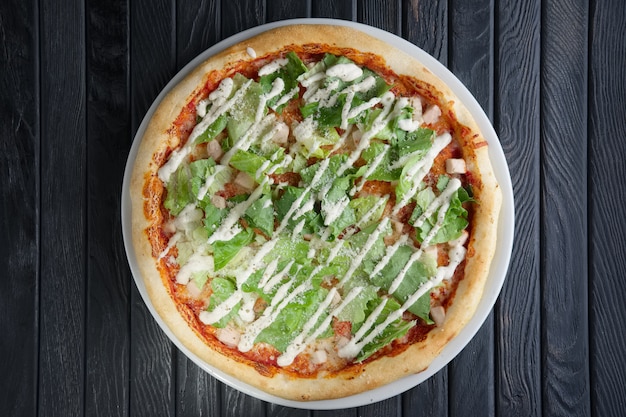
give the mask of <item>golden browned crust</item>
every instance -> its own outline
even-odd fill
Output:
[[[208,364],[270,394],[292,400],[303,401],[339,398],[372,389],[426,369],[443,348],[470,320],[480,301],[495,249],[497,222],[501,201],[501,195],[492,170],[485,141],[470,114],[447,86],[414,58],[388,44],[357,30],[342,26],[297,25],[277,28],[233,46],[202,63],[170,91],[158,107],[143,136],[134,166],[130,187],[132,206],[132,236],[138,265],[153,305],[166,324],[180,341],[192,352]],[[296,384],[290,376],[280,372],[270,377],[262,375],[250,366],[209,348],[181,316],[157,268],[150,243],[145,232],[151,225],[145,214],[145,199],[143,192],[146,180],[155,175],[159,167],[153,157],[177,146],[178,138],[169,130],[183,107],[204,83],[204,74],[240,60],[248,60],[247,47],[253,48],[259,56],[279,50],[290,44],[316,43],[356,49],[360,51],[383,56],[388,66],[396,73],[415,77],[431,85],[439,94],[444,106],[452,109],[457,120],[470,130],[463,151],[476,184],[475,197],[479,202],[473,214],[470,246],[465,268],[465,278],[461,280],[453,302],[447,312],[444,325],[430,332],[425,340],[414,344],[396,356],[383,356],[362,366],[334,374],[330,377],[299,379]]]

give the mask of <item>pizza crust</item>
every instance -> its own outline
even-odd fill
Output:
[[[481,299],[495,248],[498,216],[501,203],[501,195],[492,170],[485,141],[470,114],[445,84],[414,58],[382,41],[355,29],[342,26],[308,25],[297,25],[277,28],[242,42],[225,50],[202,63],[170,91],[161,102],[149,123],[140,145],[134,165],[130,187],[132,206],[132,237],[137,263],[153,306],[167,326],[186,348],[204,362],[248,384],[275,396],[298,401],[320,400],[344,397],[379,387],[405,376],[417,373],[426,369],[443,348],[471,319]],[[145,232],[151,225],[145,214],[146,200],[143,191],[146,182],[159,168],[154,155],[177,145],[178,140],[169,130],[182,108],[205,82],[205,74],[241,60],[250,60],[246,48],[252,48],[260,56],[282,49],[286,46],[317,43],[354,49],[384,57],[386,63],[395,73],[413,76],[430,84],[440,95],[439,99],[453,110],[458,121],[473,132],[463,148],[469,169],[479,180],[480,187],[474,190],[476,199],[480,201],[474,213],[470,245],[465,268],[465,277],[457,288],[454,301],[447,312],[444,325],[429,332],[425,340],[412,345],[396,356],[384,356],[358,367],[352,367],[331,376],[295,380],[287,374],[279,372],[270,377],[262,375],[249,364],[238,361],[207,346],[180,314],[156,266],[151,247]]]

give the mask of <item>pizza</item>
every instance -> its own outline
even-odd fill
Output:
[[[363,392],[426,369],[447,343],[468,323],[479,303],[494,254],[501,198],[488,155],[488,145],[473,119],[451,89],[414,58],[388,44],[355,29],[341,26],[293,25],[273,29],[236,44],[201,63],[166,94],[146,126],[134,163],[130,185],[132,208],[132,239],[138,265],[153,306],[176,337],[194,354],[209,365],[270,394],[291,400],[306,401],[337,398]]]

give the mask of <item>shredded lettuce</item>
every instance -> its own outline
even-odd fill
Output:
[[[393,295],[400,303],[404,303],[410,296],[416,292],[423,283],[436,274],[436,261],[428,256],[422,255],[420,259],[414,262],[410,265],[409,269],[401,283]],[[396,251],[390,259],[386,266],[376,275],[369,278],[372,284],[383,288],[388,291],[393,281],[407,264],[414,251],[409,245],[401,245]],[[409,308],[410,311],[424,320],[429,321],[430,302],[430,292],[428,292]]]
[[[284,309],[280,311],[275,320],[257,336],[254,343],[264,342],[272,345],[281,352],[285,351],[287,347],[296,336],[301,333],[306,322],[314,315],[320,304],[325,298],[328,292],[326,289],[319,287],[305,291],[294,299],[292,302],[288,303]],[[318,323],[324,320],[327,314],[326,312],[319,319]]]
[[[172,215],[176,216],[188,205],[196,201],[200,189],[209,175],[213,174],[217,168],[213,159],[209,158],[194,161],[188,164],[181,164],[176,171],[166,186],[167,190],[167,196],[164,202],[164,206],[169,210]],[[225,181],[229,176],[229,172],[224,172],[218,179],[216,175],[216,187],[221,187]]]
[[[279,113],[283,110],[287,103],[281,104],[280,106],[276,107],[277,102],[287,94],[292,94],[292,92],[298,85],[298,78],[307,71],[307,68],[297,55],[293,52],[290,51],[286,56],[287,60],[287,64],[276,71],[270,74],[260,77],[259,83],[261,86],[264,93],[268,93],[272,88],[272,84],[276,78],[281,78],[285,84],[282,92],[268,101],[266,105]]]
[[[467,219],[468,213],[463,207],[463,202],[471,202],[475,201],[469,195],[467,191],[463,188],[459,188],[452,196],[450,200],[450,204],[444,218],[443,224],[430,242],[431,245],[450,241],[456,239],[461,236],[463,230],[467,227],[469,223]],[[434,214],[427,219],[416,231],[417,238],[421,243],[436,224],[439,210],[437,210]]]
[[[284,191],[284,193],[275,203],[276,214],[279,221],[282,221],[293,205],[299,197],[306,193],[304,197],[297,208],[301,208],[311,197],[309,192],[302,188],[291,186],[287,186]],[[291,216],[288,223],[287,228],[292,231],[296,225],[304,219],[305,223],[301,233],[314,233],[320,230],[323,225],[323,221],[321,215],[314,210],[307,210],[300,216]]]
[[[260,229],[266,236],[272,237],[274,230],[274,210],[271,201],[271,197],[269,194],[265,194],[254,202],[245,212],[245,218],[251,226]]]
[[[232,260],[242,248],[252,242],[255,233],[249,229],[245,229],[236,235],[231,239],[227,241],[217,241],[213,243],[213,247],[214,267],[216,271],[222,268]]]
[[[226,114],[222,114],[201,134],[195,139],[195,144],[198,144],[208,142],[212,140],[220,133],[225,129],[228,123],[228,118]]]
[[[211,280],[211,287],[212,293],[209,299],[208,311],[212,311],[219,305],[236,292],[236,285],[234,281],[227,278],[216,277]],[[226,326],[237,314],[241,306],[241,301],[234,306],[229,313],[217,322],[213,324],[215,327],[222,328]]]
[[[259,105],[260,97],[263,92],[262,86],[258,83],[252,81],[242,98],[230,109],[227,124],[228,133],[231,143],[234,143],[250,129],[255,120],[257,108]],[[249,79],[238,73],[233,78],[235,88],[239,89]]]
[[[356,362],[362,362],[374,353],[394,340],[403,337],[415,324],[415,322],[406,322],[400,318],[396,320],[389,325],[369,343],[364,347],[355,359]],[[393,299],[389,299],[386,304],[381,313],[377,318],[373,327],[384,322],[390,314],[400,308],[400,304]],[[368,309],[367,314],[369,315],[382,300],[378,299],[371,301],[368,305]]]

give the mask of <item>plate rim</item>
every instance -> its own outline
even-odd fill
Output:
[[[299,18],[271,22],[236,33],[216,43],[199,54],[176,73],[156,97],[144,116],[134,136],[125,166],[120,205],[122,231],[127,260],[135,283],[143,300],[152,316],[171,342],[198,366],[220,381],[246,394],[264,401],[284,406],[303,409],[322,410],[351,408],[375,403],[403,393],[415,387],[443,369],[451,361],[470,343],[493,309],[507,276],[513,244],[515,217],[513,190],[508,164],[499,137],[483,109],[464,84],[445,66],[415,44],[394,34],[366,24],[346,20],[322,18]],[[272,395],[239,380],[207,364],[186,348],[171,331],[157,312],[150,299],[137,264],[131,237],[131,227],[130,178],[140,142],[149,121],[166,94],[196,67],[207,59],[225,49],[249,38],[275,28],[299,24],[316,24],[352,27],[399,48],[417,59],[447,85],[468,109],[489,144],[489,156],[493,166],[494,173],[502,191],[503,200],[498,226],[496,251],[481,301],[470,321],[444,348],[426,370],[400,379],[369,391],[337,399],[310,401],[295,401]]]

